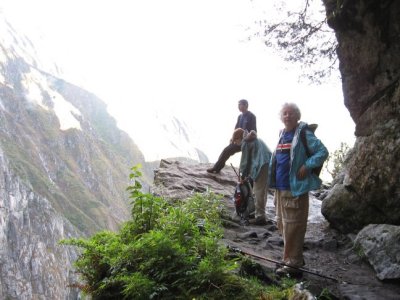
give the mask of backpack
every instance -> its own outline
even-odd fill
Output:
[[[300,132],[300,139],[303,144],[304,145],[307,157],[309,157],[312,155],[310,150],[308,147],[306,136],[306,130],[309,130],[313,132],[314,133],[318,126],[317,124],[311,124],[302,128],[302,129]],[[323,165],[317,167],[312,169],[311,172],[317,176],[319,176],[321,172]]]
[[[245,179],[242,183],[237,183],[234,194],[233,199],[234,204],[237,215],[241,217],[241,221],[246,221],[255,213],[255,209],[254,198],[252,188],[252,184],[249,179]]]

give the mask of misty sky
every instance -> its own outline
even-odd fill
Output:
[[[261,40],[246,40],[250,32],[246,29],[259,19],[271,14],[264,1],[236,0],[142,0],[87,1],[68,0],[4,0],[0,7],[5,14],[12,19],[18,28],[34,38],[40,54],[57,61],[66,79],[95,93],[107,103],[110,112],[117,120],[120,127],[129,133],[142,149],[147,159],[154,159],[162,149],[156,146],[158,132],[147,122],[155,108],[167,115],[176,115],[189,125],[198,145],[208,156],[211,161],[215,161],[223,147],[227,145],[238,114],[237,101],[245,97],[250,103],[249,109],[257,115],[259,135],[272,149],[276,142],[279,130],[282,126],[277,115],[283,102],[297,102],[302,112],[302,121],[320,124],[316,134],[321,138],[331,152],[339,147],[341,141],[353,144],[354,124],[344,106],[340,80],[335,78],[322,85],[312,85],[308,83],[298,83],[299,67],[286,64],[280,57],[265,46]]]

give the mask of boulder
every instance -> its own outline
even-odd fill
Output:
[[[369,262],[373,267],[377,274],[377,276],[380,280],[391,279],[400,279],[400,226],[397,226],[385,224],[370,224],[361,230],[358,234],[354,242],[355,248],[361,251],[361,254],[365,255]]]

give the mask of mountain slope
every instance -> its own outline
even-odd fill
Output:
[[[50,200],[56,209],[61,212],[78,228],[84,232],[93,232],[102,228],[114,229],[123,219],[128,217],[127,195],[123,190],[128,184],[129,168],[135,164],[144,162],[143,156],[126,134],[118,130],[114,120],[107,114],[105,105],[93,95],[61,80],[41,72],[20,60],[17,67],[13,66],[12,74],[20,74],[14,78],[7,77],[6,85],[0,85],[1,115],[1,146],[11,162],[14,169],[27,185],[43,196]]]
[[[1,19],[0,54],[0,169],[0,255],[0,299],[75,299],[79,297],[75,289],[65,287],[77,280],[71,265],[78,255],[75,249],[58,245],[61,239],[91,234],[102,229],[113,230],[130,217],[130,205],[126,188],[129,183],[130,166],[143,164],[144,184],[148,185],[152,180],[152,170],[146,166],[143,155],[127,134],[118,129],[116,122],[107,112],[107,106],[95,95],[42,70],[40,61],[35,60],[34,46],[27,38],[17,34],[8,23]]]

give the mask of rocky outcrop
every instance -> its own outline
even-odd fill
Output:
[[[344,102],[356,124],[356,143],[345,165],[345,171],[337,185],[325,199],[321,211],[333,226],[345,232],[356,231],[371,223],[400,224],[400,131],[400,60],[400,2],[388,0],[382,1],[366,0],[348,1],[324,0],[328,23],[335,31],[338,42],[338,55],[343,86]]]
[[[208,190],[223,196],[226,199],[231,199],[237,182],[237,176],[231,167],[225,167],[221,172],[221,174],[211,174],[206,172],[205,164],[191,163],[165,159],[160,162],[159,168],[155,169],[153,188],[153,192],[164,197],[175,199],[184,199],[195,193],[202,193]],[[211,167],[211,163],[207,166]]]
[[[400,279],[400,227],[386,224],[371,224],[362,229],[358,234],[354,242],[357,249],[366,257],[377,273],[377,277],[381,280],[390,279]]]
[[[59,244],[60,240],[81,235],[68,220],[56,212],[50,202],[25,185],[15,173],[10,169],[8,160],[4,156],[0,148],[0,184],[1,188],[0,193],[0,298],[5,299],[29,300],[34,299],[78,299],[78,290],[67,286],[78,279],[72,268],[72,262],[76,260],[77,256],[76,250]]]

